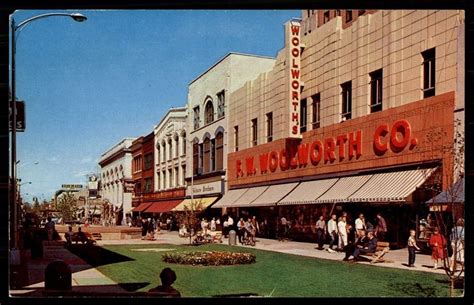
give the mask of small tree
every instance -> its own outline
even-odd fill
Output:
[[[58,197],[56,208],[58,211],[63,220],[64,221],[68,221],[73,220],[76,216],[77,211],[78,209],[77,205],[77,201],[73,194],[69,192],[65,192],[59,199]]]
[[[190,203],[189,208],[186,204],[184,207],[184,213],[181,214],[180,218],[180,222],[182,225],[183,223],[186,228],[189,234],[189,243],[191,246],[192,242],[192,236],[196,226],[199,222],[198,214],[202,211],[203,207],[203,204],[201,199],[196,199],[198,200],[192,200]]]

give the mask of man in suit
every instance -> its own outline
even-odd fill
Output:
[[[356,246],[356,247],[353,254],[354,258],[354,260],[358,260],[359,256],[359,255],[369,253],[374,253],[376,252],[377,242],[377,238],[375,237],[373,232],[372,231],[367,233],[368,241],[366,245],[364,246]]]

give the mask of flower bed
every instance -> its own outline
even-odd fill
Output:
[[[180,264],[193,265],[215,266],[222,265],[250,264],[256,262],[256,258],[254,254],[248,253],[227,252],[215,251],[205,251],[201,252],[184,252],[164,253],[162,258],[164,262]]]

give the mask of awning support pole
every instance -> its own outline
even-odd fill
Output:
[[[331,210],[329,214],[329,216],[330,218],[332,214],[336,204],[336,202],[334,202],[332,206]]]

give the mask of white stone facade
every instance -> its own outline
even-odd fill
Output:
[[[155,151],[154,156],[154,163],[155,167],[154,174],[154,191],[157,192],[176,188],[185,187],[186,159],[186,107],[170,109],[160,123],[154,127],[154,147]]]
[[[263,72],[267,71],[273,67],[274,58],[235,53],[229,53],[190,83],[188,90],[187,117],[187,128],[188,132],[186,162],[187,166],[186,177],[191,177],[193,172],[193,141],[199,144],[199,169],[199,174],[211,174],[217,172],[225,171],[227,167],[227,143],[229,127],[227,121],[229,105],[232,104],[231,93],[242,86],[245,82],[253,79]],[[218,160],[217,153],[222,154],[222,160]],[[211,110],[206,118],[206,107]],[[202,151],[207,146],[208,155]],[[199,116],[194,114],[198,106]],[[214,157],[214,161],[209,160]],[[194,183],[196,184],[196,177]]]
[[[130,148],[134,139],[136,138],[125,138],[102,154],[99,163],[101,168],[100,172],[101,186],[100,193],[103,200],[107,200],[118,209],[123,205],[123,210],[124,214],[131,213],[132,205],[132,193],[128,193],[124,192],[124,183],[132,179],[131,167],[132,163],[132,156]]]

